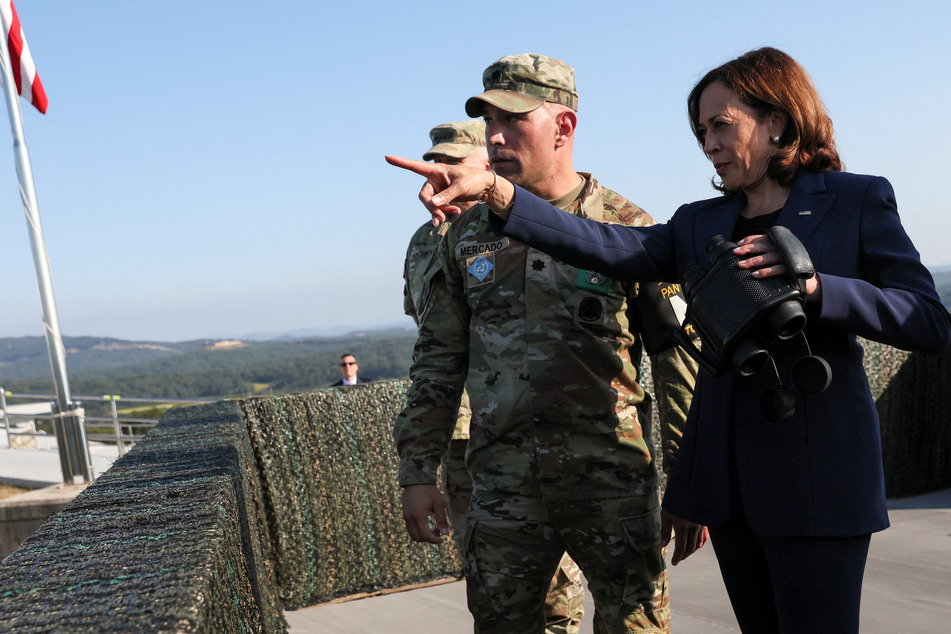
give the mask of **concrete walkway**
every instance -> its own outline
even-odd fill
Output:
[[[85,487],[81,477],[78,483],[65,484],[59,454],[52,439],[38,438],[37,449],[9,449],[6,440],[6,429],[0,432],[0,484],[27,489],[31,491],[0,500],[0,559],[17,549],[27,538],[46,522],[51,515],[57,512],[74,499]],[[117,448],[96,443],[90,446],[93,476],[104,473],[117,458]]]
[[[53,441],[51,449],[7,449],[5,430],[0,430],[0,480],[0,484],[30,489],[36,489],[63,484],[63,476],[59,453]],[[94,477],[103,474],[118,458],[118,452],[115,446],[90,443],[90,452]]]
[[[889,502],[891,528],[872,537],[864,585],[861,631],[865,634],[919,633],[926,634],[951,631],[951,493],[951,489]],[[464,581],[347,602],[285,612],[292,634],[311,633],[359,634],[365,633],[410,634],[448,634],[472,632],[472,625],[466,606]],[[712,549],[709,545],[669,572],[672,612],[672,633],[677,634],[716,634],[739,631],[721,579]],[[593,605],[588,598],[581,633],[592,633]]]

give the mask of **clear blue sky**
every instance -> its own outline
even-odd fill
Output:
[[[791,53],[809,69],[833,119],[841,152],[849,171],[885,175],[894,184],[905,226],[930,267],[951,264],[951,221],[947,209],[951,144],[945,119],[951,91],[951,8],[940,2],[640,2],[276,2],[19,0],[18,11],[51,104],[45,117],[21,100],[63,334],[163,341],[236,337],[257,332],[412,325],[402,314],[402,262],[408,237],[428,217],[417,201],[418,178],[384,164],[384,153],[418,157],[429,147],[428,130],[440,122],[464,119],[463,101],[481,90],[481,70],[504,54],[540,52],[573,64],[581,97],[574,164],[665,221],[681,203],[715,195],[708,182],[714,173],[689,134],[683,101],[702,72],[752,48],[770,44]],[[43,335],[40,301],[9,144],[0,145],[0,336]]]

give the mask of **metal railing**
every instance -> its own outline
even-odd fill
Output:
[[[117,404],[120,400],[127,404],[150,404],[158,406],[168,406],[187,405],[216,402],[208,399],[188,399],[125,397],[118,395],[74,395],[75,403],[103,402],[109,404],[110,416],[97,416],[82,414],[82,418],[87,440],[110,444],[115,443],[120,457],[138,441],[142,439],[160,420],[155,418],[145,418],[120,415]],[[3,424],[6,428],[8,449],[14,449],[14,438],[19,437],[46,439],[55,443],[55,436],[42,431],[30,430],[14,430],[14,424],[24,422],[46,420],[51,422],[57,418],[55,396],[48,394],[17,393],[9,392],[0,387],[0,409],[3,413]],[[27,402],[50,404],[49,412],[31,413],[15,413],[10,411],[7,402],[7,398],[16,399]],[[103,432],[103,428],[109,428],[108,434]]]

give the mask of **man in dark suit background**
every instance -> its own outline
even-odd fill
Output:
[[[368,377],[364,378],[358,376],[359,367],[353,354],[347,353],[341,356],[340,367],[342,378],[332,385],[334,387],[345,386],[368,383],[372,382],[372,379]]]

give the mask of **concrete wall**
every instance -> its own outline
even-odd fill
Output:
[[[61,510],[83,490],[85,486],[69,486],[61,485],[43,488],[19,494],[11,498],[0,500],[0,559],[14,551],[34,532],[38,529],[55,513]]]

